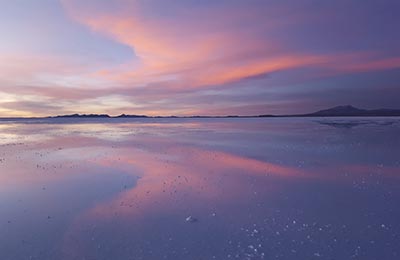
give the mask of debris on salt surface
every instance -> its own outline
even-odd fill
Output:
[[[186,222],[193,223],[198,221],[198,219],[191,216],[188,216],[185,220]]]

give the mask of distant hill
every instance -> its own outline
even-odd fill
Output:
[[[52,117],[47,117],[50,118],[110,118],[110,116],[106,114],[73,114],[69,115],[60,115]]]
[[[338,116],[349,117],[356,116],[354,117],[373,116],[400,116],[400,109],[380,109],[370,110],[357,108],[353,106],[349,105],[339,106],[311,113],[305,114],[280,115],[260,115],[257,117],[333,117]]]
[[[149,116],[143,115],[130,115],[122,114],[118,116],[111,116],[107,114],[72,114],[68,115],[64,115],[52,116],[46,118],[146,118]]]
[[[323,110],[318,111],[310,114],[308,115],[325,116],[341,116],[346,115],[351,116],[355,115],[356,116],[362,114],[364,114],[367,110],[356,108],[350,105],[345,105],[347,106],[338,106],[331,108]]]
[[[370,109],[372,110],[358,108],[348,105],[344,106],[338,106],[318,111],[313,113],[305,114],[283,115],[260,115],[257,117],[319,117],[342,116],[400,116],[400,109]]]
[[[146,118],[149,116],[143,115],[131,115],[121,114],[121,115],[114,117],[117,118]]]
[[[397,109],[377,109],[373,110],[361,109],[354,107],[350,105],[345,105],[347,106],[338,106],[328,109],[318,111],[314,113],[303,115],[306,116],[400,116],[400,109],[396,110]]]

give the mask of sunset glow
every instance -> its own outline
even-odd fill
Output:
[[[399,94],[400,47],[398,1],[337,1],[318,2],[306,0],[294,1],[253,0],[249,1],[212,1],[114,0],[106,1],[50,0],[18,1],[1,1],[0,48],[0,116],[41,116],[76,113],[140,114],[155,115],[225,115],[232,114],[247,115],[307,112],[340,104],[350,104],[366,108],[388,107],[400,108],[395,96]]]

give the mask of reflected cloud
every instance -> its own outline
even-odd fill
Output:
[[[256,176],[254,177],[273,176],[292,178],[311,178],[306,173],[298,169],[287,167],[217,151],[210,151],[198,149],[192,147],[178,146],[173,145],[173,148],[168,148],[162,153],[151,153],[147,151],[129,149],[120,151],[117,158],[107,157],[97,163],[103,166],[118,168],[121,164],[125,168],[139,169],[142,173],[137,185],[131,190],[125,192],[115,200],[105,205],[100,205],[93,210],[92,214],[103,217],[123,214],[141,214],[149,212],[136,212],[137,207],[145,211],[151,211],[154,201],[171,200],[167,196],[178,192],[201,199],[209,199],[222,201],[245,195],[239,191],[242,177]],[[120,207],[120,202],[135,201],[136,207]],[[157,210],[161,209],[157,205]]]
[[[380,126],[366,127],[360,125],[353,129],[355,133],[321,125],[313,119],[303,118],[290,119],[283,118],[274,120],[254,119],[194,119],[186,120],[156,119],[148,121],[124,121],[105,124],[100,121],[80,123],[0,124],[0,139],[7,140],[0,145],[0,193],[4,194],[0,200],[0,210],[8,209],[7,214],[0,216],[0,227],[5,226],[8,233],[19,234],[16,228],[21,224],[20,230],[45,230],[46,239],[50,239],[52,227],[57,226],[62,237],[51,242],[57,245],[57,259],[70,259],[94,256],[116,246],[109,241],[118,241],[118,247],[125,241],[129,244],[127,255],[138,254],[128,250],[140,250],[131,244],[139,243],[141,247],[149,238],[166,239],[177,239],[173,245],[182,248],[186,234],[190,234],[192,241],[202,241],[217,228],[222,235],[243,237],[238,231],[242,226],[256,224],[264,227],[265,222],[288,221],[294,226],[292,218],[299,222],[302,218],[308,229],[319,215],[309,217],[307,212],[320,209],[322,203],[339,198],[342,206],[343,197],[352,196],[369,202],[382,198],[374,194],[384,187],[388,189],[399,180],[397,158],[393,153],[399,147],[392,137],[398,133],[398,124],[384,124],[392,120],[378,119]],[[378,136],[376,142],[370,136],[376,130],[387,134]],[[169,245],[163,243],[157,252],[169,252]],[[27,228],[28,216],[33,216],[34,227]],[[196,223],[185,222],[188,216],[198,219]],[[354,195],[367,194],[369,200]],[[291,212],[290,218],[282,214],[287,211]],[[390,202],[394,193],[387,193]],[[44,241],[38,248],[49,243]],[[10,245],[4,238],[3,244]],[[392,147],[389,154],[386,149]],[[17,212],[9,209],[22,210]]]

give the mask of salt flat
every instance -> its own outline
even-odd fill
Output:
[[[177,119],[9,120],[0,122],[0,259],[237,259],[394,259],[400,258],[400,188],[400,120],[396,118],[254,118],[227,119]]]

